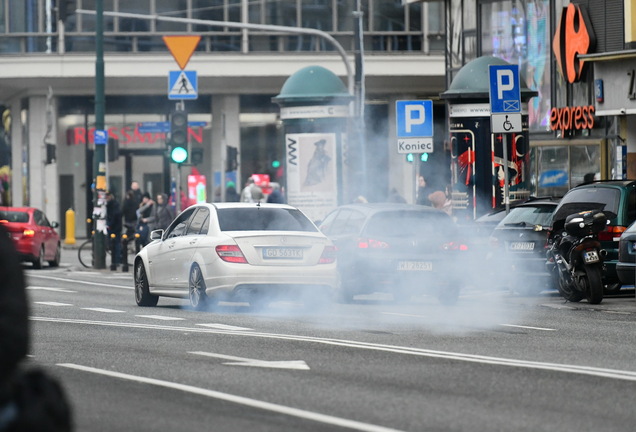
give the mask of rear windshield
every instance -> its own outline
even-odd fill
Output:
[[[511,209],[509,213],[501,222],[499,226],[509,226],[513,225],[526,226],[532,226],[536,225],[547,226],[551,226],[552,216],[556,206],[525,206],[523,207],[518,207]]]
[[[620,190],[612,188],[582,188],[578,189],[573,189],[565,195],[561,201],[558,209],[553,217],[553,221],[565,219],[568,215],[590,210],[600,210],[610,212],[615,215],[619,215],[619,209],[621,193]]]
[[[27,223],[29,220],[29,214],[25,212],[21,212],[11,211],[0,210],[0,220],[7,220],[8,222]]]
[[[258,207],[251,207],[249,208],[240,208],[218,209],[218,216],[221,231],[249,231],[253,230],[276,231],[294,231],[317,232],[318,230],[306,216],[301,212],[295,209],[268,208]]]
[[[431,212],[403,211],[393,211],[375,214],[367,224],[365,231],[366,235],[373,236],[406,237],[423,237],[430,236],[437,233],[448,235],[454,232],[455,226],[452,220],[445,213]]]

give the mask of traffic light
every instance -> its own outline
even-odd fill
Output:
[[[189,163],[193,165],[197,165],[203,162],[204,150],[202,147],[194,147],[194,146],[190,148],[190,155],[189,153],[190,158]]]
[[[116,161],[119,157],[119,142],[117,139],[113,138],[108,138],[107,148],[108,158],[108,162],[112,162]]]
[[[420,161],[424,162],[428,161],[428,157],[429,157],[428,153],[421,153],[420,156]],[[414,154],[412,153],[408,153],[406,156],[406,161],[409,162],[413,162],[414,160]]]
[[[178,163],[184,163],[188,158],[188,119],[186,111],[175,111],[171,113],[170,120],[170,157],[173,162]]]
[[[228,146],[226,148],[226,172],[231,172],[237,170],[238,166],[238,150],[236,147]]]

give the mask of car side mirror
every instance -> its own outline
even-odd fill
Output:
[[[52,221],[50,224],[52,228],[58,228],[60,226],[58,222]]]
[[[150,240],[157,240],[161,239],[164,231],[163,229],[159,229],[157,230],[153,230],[150,234]]]

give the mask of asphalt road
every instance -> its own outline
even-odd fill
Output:
[[[33,341],[31,362],[41,365],[61,379],[72,403],[77,431],[396,431],[633,431],[636,425],[633,397],[636,392],[636,304],[633,289],[620,296],[607,298],[599,305],[565,303],[554,291],[532,297],[521,297],[502,290],[466,290],[455,307],[441,307],[435,298],[423,296],[401,306],[380,295],[361,297],[354,304],[337,304],[327,311],[313,312],[299,304],[279,302],[260,312],[240,303],[223,303],[220,310],[199,312],[190,309],[186,301],[161,298],[155,309],[135,306],[131,273],[79,269],[72,252],[65,250],[60,269],[26,270],[31,307]]]

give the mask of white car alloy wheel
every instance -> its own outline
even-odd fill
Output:
[[[189,296],[190,302],[192,307],[199,310],[204,308],[207,304],[208,298],[205,291],[205,282],[202,275],[200,267],[197,264],[193,264],[190,271],[189,284]]]

